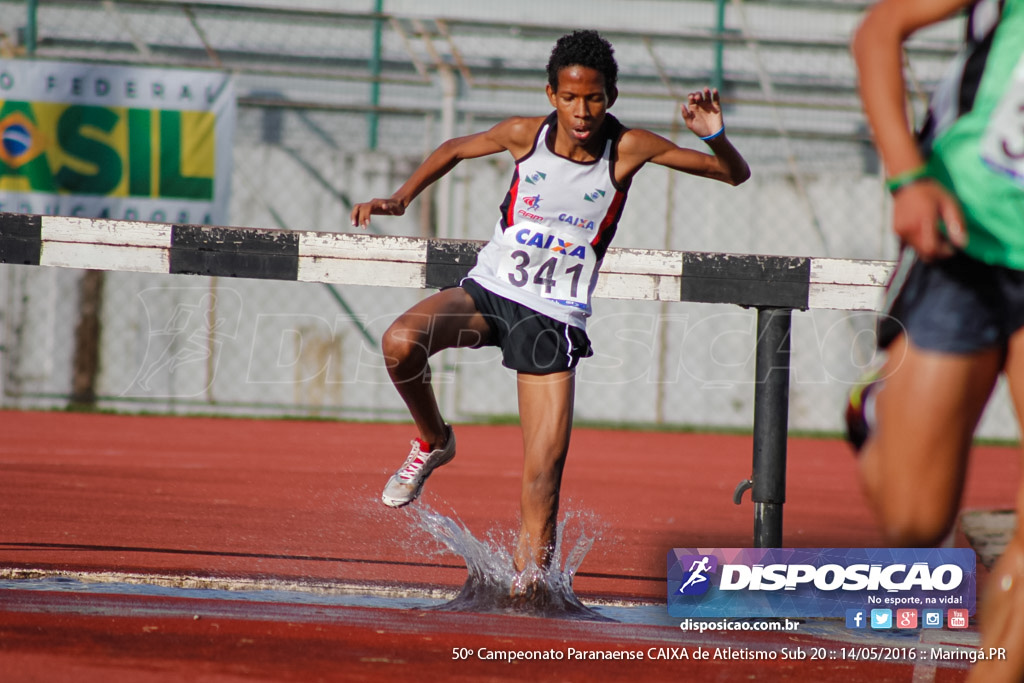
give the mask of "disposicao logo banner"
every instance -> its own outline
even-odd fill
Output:
[[[674,549],[668,553],[667,580],[668,613],[675,617],[845,617],[847,609],[942,608],[965,609],[974,614],[976,594],[976,556],[972,549],[929,548],[925,549],[781,549],[719,548],[715,549]]]
[[[6,60],[0,67],[0,211],[186,223],[227,224],[236,107],[233,81],[228,74],[218,72],[111,66],[44,61]]]

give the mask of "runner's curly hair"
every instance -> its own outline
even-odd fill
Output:
[[[614,49],[610,43],[593,30],[577,30],[558,39],[551,53],[547,66],[548,81],[552,89],[557,91],[559,70],[576,65],[595,69],[603,75],[607,92],[611,93],[615,92],[617,80],[618,67],[614,57]]]

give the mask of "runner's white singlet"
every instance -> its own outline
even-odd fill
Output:
[[[604,153],[594,162],[581,163],[556,155],[550,148],[549,133],[557,123],[553,112],[541,126],[532,150],[519,160],[491,239],[479,254],[477,263],[468,276],[493,293],[521,304],[559,321],[585,329],[586,319],[591,313],[591,298],[604,254],[614,235],[626,198],[626,190],[615,183],[613,175],[613,148],[624,127],[608,114],[599,134],[604,138]]]

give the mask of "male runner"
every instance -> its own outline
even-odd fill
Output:
[[[912,264],[894,297],[889,323],[880,327],[880,342],[890,350],[882,381],[869,392],[860,392],[867,415],[850,433],[862,446],[862,481],[893,547],[936,545],[949,533],[958,512],[973,434],[1000,373],[1006,373],[1020,424],[1024,420],[1024,0],[883,0],[869,10],[853,41],[863,103],[893,194],[893,229],[904,246],[900,265]],[[977,663],[969,681],[1024,681],[1024,527],[1018,527],[990,576],[981,612],[982,646],[1004,649],[1006,656]],[[901,47],[913,32],[968,9],[967,34],[963,51],[932,98],[928,116],[916,140],[907,121]],[[1020,483],[1017,506],[1024,506],[1024,482]]]
[[[686,126],[709,145],[712,155],[685,148],[646,130],[627,128],[606,111],[616,100],[617,67],[611,45],[594,31],[577,31],[559,38],[549,58],[546,93],[554,110],[549,116],[508,118],[487,131],[449,140],[432,153],[392,197],[356,204],[351,214],[353,226],[367,226],[372,214],[402,215],[415,196],[463,160],[508,151],[516,161],[516,168],[490,241],[479,254],[478,262],[460,286],[440,291],[417,304],[391,324],[381,343],[391,379],[407,405],[419,434],[407,459],[386,484],[382,502],[395,508],[414,501],[431,471],[456,455],[453,428],[444,422],[431,387],[428,357],[448,347],[499,345],[505,366],[517,371],[518,401],[525,448],[521,504],[521,530],[513,560],[527,590],[534,590],[536,573],[549,565],[555,542],[560,483],[572,426],[575,368],[579,360],[592,354],[585,327],[601,261],[615,233],[633,176],[647,162],[736,185],[750,177],[748,165],[726,137],[718,92],[707,89],[689,94],[681,109]]]

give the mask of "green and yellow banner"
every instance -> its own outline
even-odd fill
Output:
[[[182,223],[227,224],[235,114],[235,94],[231,75],[219,72],[111,66],[59,62],[7,60],[0,65],[0,211]]]

